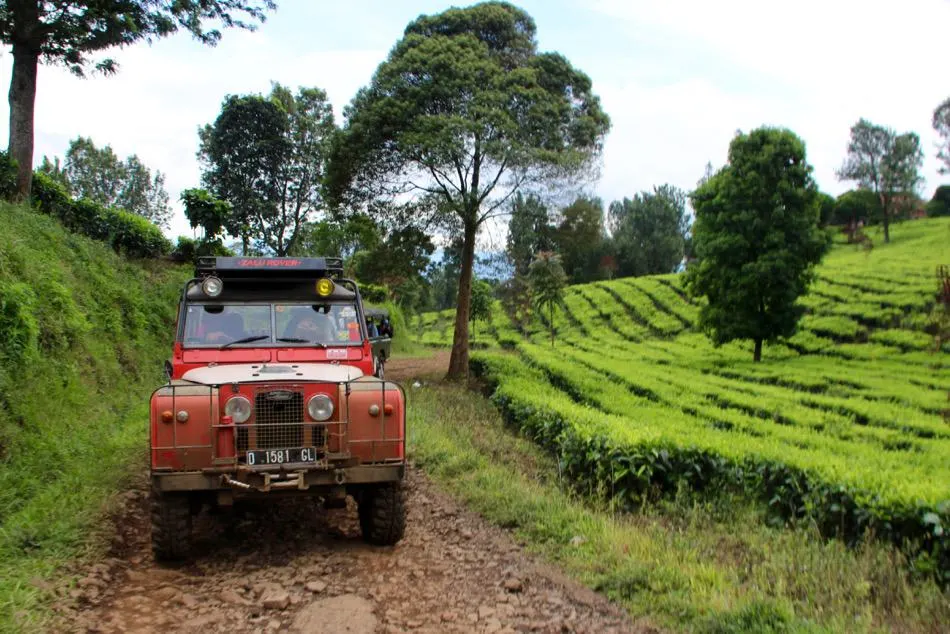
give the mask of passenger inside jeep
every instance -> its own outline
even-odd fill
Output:
[[[284,331],[283,338],[294,339],[301,339],[308,342],[321,343],[328,343],[334,341],[333,328],[328,316],[314,311],[310,306],[305,307],[296,307],[292,308],[297,314],[292,317]]]
[[[208,326],[204,338],[206,342],[210,343],[219,344],[237,340],[246,336],[242,319],[240,315],[232,312],[217,314],[213,324]]]

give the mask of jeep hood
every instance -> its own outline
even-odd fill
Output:
[[[212,365],[187,371],[182,375],[183,380],[209,385],[236,383],[287,381],[304,382],[326,382],[337,383],[351,381],[363,376],[362,371],[354,366],[320,363],[261,363],[259,364],[232,364]]]

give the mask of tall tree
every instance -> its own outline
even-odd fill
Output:
[[[689,229],[686,208],[686,193],[670,184],[654,188],[653,192],[644,191],[634,195],[632,199],[627,198],[611,203],[609,210],[609,222],[618,264],[618,274],[622,276],[634,276],[669,273],[682,261],[685,251],[685,244]]]
[[[531,293],[533,301],[538,310],[542,312],[547,309],[552,348],[555,342],[554,307],[562,303],[563,299],[563,290],[567,280],[567,276],[561,264],[559,255],[552,252],[540,252],[530,266],[529,275]]]
[[[935,110],[933,114],[932,123],[934,129],[940,138],[938,149],[937,157],[943,164],[939,169],[940,174],[950,174],[950,98],[946,98]]]
[[[42,169],[63,180],[71,194],[77,198],[87,198],[106,206],[117,207],[144,217],[158,226],[167,227],[172,214],[168,194],[164,187],[165,177],[159,170],[154,173],[135,155],[120,159],[108,144],[98,148],[91,138],[78,137],[71,141],[67,150],[61,174],[56,174],[56,166],[45,157]]]
[[[696,214],[693,237],[699,261],[687,269],[687,287],[694,296],[705,296],[709,302],[700,311],[700,325],[717,345],[738,339],[751,339],[754,343],[754,360],[760,362],[763,342],[791,336],[803,311],[795,302],[806,290],[813,276],[813,268],[829,247],[828,237],[817,226],[819,214],[818,191],[812,177],[812,168],[806,161],[804,144],[791,130],[760,128],[749,133],[737,135],[730,144],[728,164],[693,192],[691,198]]]
[[[519,192],[512,200],[508,234],[506,244],[506,253],[516,275],[526,275],[531,262],[539,251],[549,251],[553,249],[555,228],[550,222],[548,209],[536,195],[523,195]]]
[[[259,95],[227,96],[218,119],[199,130],[200,143],[199,156],[204,167],[203,182],[216,196],[232,203],[235,213],[226,225],[232,236],[240,236],[245,253],[253,240],[259,250],[283,256],[292,251],[304,225],[314,213],[323,210],[323,188],[324,170],[335,129],[332,111],[325,92],[316,88],[301,88],[296,95],[276,82],[269,97]]]
[[[535,22],[526,12],[505,2],[485,2],[466,8],[452,8],[436,15],[422,16],[410,23],[385,62],[379,66],[370,85],[360,90],[346,111],[347,123],[334,160],[334,190],[351,204],[380,196],[395,199],[409,192],[432,198],[434,214],[455,216],[463,241],[456,319],[448,376],[455,378],[468,374],[468,328],[476,237],[485,221],[499,214],[507,200],[527,182],[553,184],[555,180],[583,172],[599,153],[610,122],[591,90],[591,80],[557,53],[538,53]]]
[[[874,124],[862,118],[852,127],[846,160],[838,172],[839,180],[855,181],[862,187],[874,192],[880,198],[885,242],[889,242],[889,226],[891,218],[899,211],[899,207],[908,195],[915,195],[922,178],[919,172],[923,159],[919,136],[913,132],[898,134],[892,129]]]
[[[560,262],[566,274],[573,283],[589,282],[599,278],[601,258],[605,253],[605,241],[606,235],[603,203],[600,198],[581,196],[568,206],[561,209],[559,214],[561,219],[555,235],[556,250],[560,255]]]
[[[80,77],[91,67],[106,73],[114,73],[117,67],[112,59],[91,60],[89,56],[111,48],[125,46],[144,40],[150,42],[184,29],[205,45],[215,45],[222,35],[217,28],[207,28],[206,24],[252,29],[256,26],[243,20],[263,21],[265,11],[277,8],[273,0],[210,0],[163,2],[152,0],[8,0],[0,5],[0,41],[12,47],[13,66],[9,94],[9,155],[18,162],[18,195],[25,199],[30,193],[33,165],[34,111],[39,61],[64,65]]]

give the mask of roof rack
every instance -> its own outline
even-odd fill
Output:
[[[280,257],[233,257],[203,256],[198,258],[194,275],[201,278],[211,276],[231,278],[318,277],[324,276],[335,277],[343,277],[343,259],[328,257],[304,258]]]

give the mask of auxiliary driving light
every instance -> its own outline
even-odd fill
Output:
[[[249,400],[242,396],[235,396],[228,400],[225,406],[225,415],[232,417],[234,424],[243,424],[250,418],[252,406]]]
[[[319,422],[326,421],[332,416],[334,409],[333,401],[330,397],[324,394],[317,394],[310,399],[307,406],[308,412],[312,419]]]
[[[216,297],[220,295],[223,289],[223,283],[221,279],[216,277],[211,276],[206,278],[201,284],[202,290],[207,297]]]
[[[317,294],[323,297],[328,296],[332,294],[335,288],[335,284],[331,279],[323,278],[318,280],[316,286],[316,290]]]

